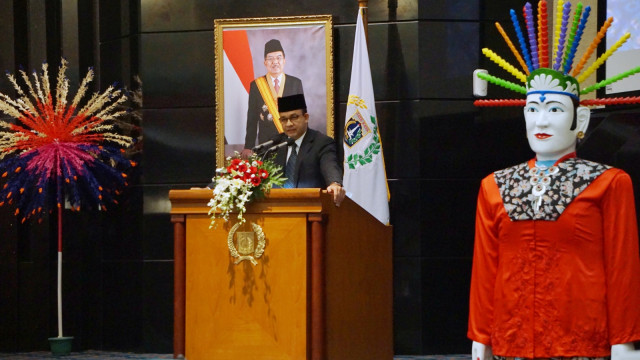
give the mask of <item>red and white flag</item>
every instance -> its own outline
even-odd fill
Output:
[[[223,32],[224,88],[225,94],[233,94],[233,96],[225,96],[224,99],[225,138],[228,144],[244,144],[246,129],[246,116],[248,108],[248,101],[250,84],[254,79],[253,61],[246,30],[228,30]]]

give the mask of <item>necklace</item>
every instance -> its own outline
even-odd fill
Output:
[[[535,212],[539,212],[540,206],[543,200],[543,196],[551,186],[552,182],[552,177],[557,174],[559,171],[558,167],[554,165],[549,167],[536,165],[528,171],[531,176],[530,183],[532,186],[532,193],[533,197],[532,204],[535,209]]]

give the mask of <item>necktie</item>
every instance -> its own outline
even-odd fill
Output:
[[[274,79],[274,87],[276,94],[279,94],[279,89],[280,89],[279,85],[279,81],[276,77],[276,79]]]
[[[297,150],[296,152],[297,145],[295,142],[292,146],[291,153],[285,167],[285,176],[287,179],[283,187],[286,188],[295,188],[295,183],[294,174],[297,157]]]

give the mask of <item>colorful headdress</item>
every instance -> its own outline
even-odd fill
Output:
[[[583,71],[584,66],[595,50],[613,21],[613,18],[608,18],[579,61],[573,66],[574,58],[582,37],[591,10],[590,6],[583,7],[582,3],[578,3],[574,12],[572,23],[569,24],[572,3],[558,0],[555,29],[551,29],[553,34],[552,56],[549,56],[549,32],[547,28],[547,2],[542,0],[538,2],[537,17],[537,33],[531,4],[527,2],[523,9],[527,39],[526,41],[514,10],[510,11],[511,19],[520,45],[521,53],[517,49],[500,24],[496,21],[495,25],[524,71],[521,71],[488,48],[482,48],[483,54],[519,80],[523,86],[482,72],[475,73],[479,78],[522,94],[541,93],[559,93],[568,95],[579,101],[579,97],[632,75],[640,72],[639,66],[585,88],[581,89],[580,84],[605,62],[613,53],[629,39],[630,33],[625,34],[591,65]],[[602,105],[640,103],[640,97],[615,98],[584,100],[579,102],[583,105]],[[525,99],[504,99],[500,100],[476,100],[473,105],[480,106],[525,106]]]

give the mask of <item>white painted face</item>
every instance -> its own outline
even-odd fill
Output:
[[[577,125],[575,129],[571,130],[574,114],[574,106],[570,97],[566,95],[548,93],[543,95],[539,94],[531,94],[527,96],[527,101],[524,111],[528,141],[531,148],[536,154],[537,160],[557,160],[566,155],[575,151],[577,140],[578,131],[586,131],[590,115],[589,109],[585,107],[578,107],[577,112]]]

